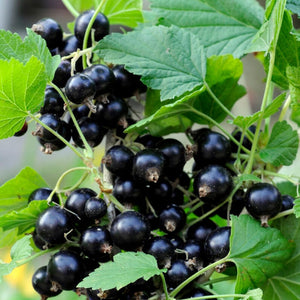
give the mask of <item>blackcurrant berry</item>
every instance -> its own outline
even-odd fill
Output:
[[[80,129],[88,144],[93,148],[99,145],[107,132],[107,129],[102,127],[96,122],[92,119],[88,117],[84,117],[80,119],[79,118],[78,123]],[[72,137],[74,142],[78,147],[83,148],[85,147],[83,142],[75,126],[72,126]]]
[[[294,204],[294,199],[295,201],[294,197],[293,197],[289,195],[282,195],[282,206],[281,211],[283,211],[288,210],[293,208]]]
[[[97,226],[99,227],[93,227],[89,228],[82,232],[81,240],[80,241],[80,246],[84,254],[90,258],[94,259],[101,262],[105,262],[109,260],[112,249],[112,240],[109,231],[103,227]]]
[[[84,208],[84,212],[86,217],[91,220],[99,220],[106,215],[107,211],[107,206],[104,200],[100,198],[94,197],[90,197],[86,202]]]
[[[49,188],[38,188],[31,192],[31,193],[28,198],[28,203],[29,203],[34,200],[47,200],[47,199],[50,195],[53,190]],[[56,203],[59,204],[59,199],[56,193],[54,193],[51,199],[51,201]]]
[[[186,233],[186,238],[189,239],[195,240],[203,244],[206,238],[211,232],[217,228],[217,226],[214,222],[209,219],[205,219],[201,221],[196,223],[189,227]]]
[[[187,266],[184,260],[178,259],[172,262],[171,266],[168,270],[166,274],[166,278],[167,282],[170,287],[175,287],[177,286],[188,278],[193,274],[192,270]]]
[[[133,162],[133,175],[136,179],[145,183],[153,182],[157,182],[161,175],[163,175],[165,162],[165,158],[162,152],[158,150],[152,149],[145,149],[138,152],[135,156]]]
[[[135,251],[144,245],[145,241],[149,238],[150,232],[150,228],[148,220],[140,213],[135,211],[126,211],[116,216],[111,225],[110,233],[112,238],[115,245],[124,250],[131,251]]]
[[[53,49],[59,46],[60,43],[62,42],[63,34],[61,26],[54,20],[50,18],[43,18],[36,23],[32,25],[32,30],[36,33],[40,35],[43,39],[45,39],[47,46],[49,49]]]
[[[175,139],[171,138],[167,138],[158,143],[156,147],[158,149],[164,154],[166,158],[165,169],[166,174],[172,174],[173,176],[177,173],[182,172],[184,166],[186,161],[185,156],[185,149],[182,143],[179,141]]]
[[[267,221],[269,217],[276,215],[280,211],[282,206],[282,202],[281,195],[278,189],[273,185],[269,183],[256,183],[246,191],[245,198],[245,205],[248,211],[253,217],[261,220],[263,226],[267,226]]]
[[[41,295],[42,299],[46,299],[49,297],[53,297],[59,295],[62,291],[61,289],[54,286],[50,280],[48,274],[47,270],[47,266],[42,266],[37,269],[32,276],[32,285],[35,291]]]
[[[75,25],[74,29],[75,35],[79,41],[83,41],[84,40],[84,36],[89,23],[95,11],[93,10],[88,10],[83,12],[77,17],[75,21]],[[99,41],[100,40],[105,36],[109,34],[109,22],[106,16],[101,13],[98,13],[96,18],[94,22],[93,21],[92,30],[94,31],[94,35],[95,41]],[[91,43],[91,35],[90,33],[89,39],[89,43]]]
[[[40,214],[36,222],[35,228],[38,235],[46,242],[53,245],[60,244],[66,242],[66,236],[73,228],[70,216],[65,210],[59,207],[56,206],[48,208]]]
[[[71,62],[68,60],[62,60],[58,66],[55,72],[54,77],[52,81],[55,85],[61,88],[64,88],[67,82],[71,76]]]
[[[21,129],[14,133],[14,136],[17,137],[23,136],[27,131],[28,129],[28,123],[25,121]]]
[[[40,110],[41,115],[42,114],[47,114],[47,113],[55,115],[58,117],[62,116],[64,112],[64,102],[60,95],[54,88],[50,86],[46,88],[44,96],[44,103]]]
[[[54,254],[50,259],[47,266],[47,270],[50,280],[57,284],[63,290],[73,290],[82,279],[84,272],[84,268],[82,259],[79,255],[74,252],[65,250],[61,250]]]
[[[177,249],[182,249],[184,245],[184,243],[183,239],[179,236],[175,234],[168,234],[164,236],[166,238],[172,243],[176,250]]]
[[[238,141],[240,142],[240,140],[242,144],[246,149],[251,150],[252,144],[252,142],[248,139],[246,135],[244,135],[244,137],[242,141],[241,140],[242,133],[239,129],[235,129],[232,133],[233,137]],[[231,142],[231,148],[233,153],[237,153],[238,149],[238,145],[236,145],[232,140]],[[254,134],[256,130],[256,126],[254,125],[252,125],[247,129]],[[245,151],[241,150],[242,153]]]
[[[96,64],[92,66],[85,69],[82,73],[89,76],[94,82],[96,87],[96,92],[95,97],[97,97],[101,95],[107,94],[113,91],[113,89],[115,78],[114,74],[110,68],[105,65],[101,64]]]
[[[76,104],[80,104],[89,99],[92,99],[94,96],[96,91],[96,87],[94,82],[90,77],[86,75],[81,73],[78,73],[71,77],[70,77],[66,84],[65,89],[65,93],[68,99],[72,102]]]
[[[194,192],[203,202],[208,203],[218,204],[225,200],[229,195],[233,187],[233,182],[232,177],[230,173],[226,168],[219,165],[208,165],[200,170],[198,174],[195,176],[194,183]]]
[[[117,145],[113,146],[107,150],[106,154],[102,160],[102,162],[111,173],[119,177],[125,177],[129,174],[131,173],[134,154],[128,147],[121,145]]]
[[[175,256],[175,248],[173,245],[167,238],[163,237],[153,237],[146,242],[143,248],[143,252],[153,255],[156,259],[159,267],[163,268],[167,266],[171,263],[171,259]]]
[[[145,148],[156,148],[157,144],[163,140],[163,139],[164,138],[160,137],[153,136],[149,134],[144,134],[146,135],[139,136],[136,140],[136,142],[141,144],[145,146]]]
[[[159,226],[161,230],[167,233],[172,233],[179,232],[185,226],[186,222],[186,215],[184,211],[181,207],[174,204],[173,204],[171,205],[170,205],[162,211],[159,215]]]
[[[198,165],[219,164],[223,164],[227,162],[230,158],[231,154],[231,145],[229,140],[223,135],[217,132],[211,131],[201,135],[197,142],[197,149],[193,156],[195,160]]]
[[[197,269],[203,266],[203,259],[204,255],[203,244],[198,241],[194,240],[189,240],[188,238],[184,244],[184,245],[182,248],[183,252],[184,251],[182,259],[189,260],[190,265],[196,268]]]
[[[228,226],[224,226],[226,227],[220,227],[211,232],[207,237],[204,243],[204,255],[207,263],[209,263],[214,262],[223,258],[229,253],[231,228]]]
[[[72,53],[77,51],[77,50],[82,48],[82,43],[80,43],[76,37],[77,36],[71,35],[62,41],[62,42],[59,47],[59,52],[61,56],[61,57],[68,56]],[[76,70],[79,71],[81,70]]]
[[[36,230],[34,230],[32,234],[32,237],[34,244],[37,248],[41,250],[45,250],[53,247],[53,245],[49,244],[40,237],[36,232]]]

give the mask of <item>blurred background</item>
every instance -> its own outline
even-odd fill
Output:
[[[45,155],[40,150],[40,146],[36,139],[31,133],[35,128],[35,124],[30,123],[28,133],[21,137],[13,137],[4,140],[0,140],[0,185],[17,175],[22,168],[29,166],[36,170],[48,183],[50,187],[54,187],[57,180],[62,173],[70,168],[82,164],[71,150],[65,148],[61,151],[55,152],[51,155]],[[73,21],[73,17],[66,9],[60,0],[0,0],[1,7],[0,14],[0,29],[4,29],[19,33],[23,37],[26,33],[26,27],[31,27],[35,22],[44,17],[49,17],[54,19],[61,24],[62,28],[67,31],[67,23]],[[234,106],[233,111],[236,115],[247,115],[257,111],[263,95],[265,73],[262,66],[252,54],[246,56],[242,59],[244,66],[244,73],[241,79],[241,84],[245,86],[248,94],[244,97]],[[1,300],[36,300],[41,298],[34,292],[31,286],[31,277],[36,268],[47,263],[47,258],[42,257],[33,265],[29,265],[18,268],[0,284],[1,296]],[[59,300],[63,299],[67,300],[78,299],[78,296],[73,292],[64,292],[55,298]],[[9,261],[9,250],[0,252],[0,259],[4,261]],[[97,157],[99,161],[103,153],[103,142],[96,150]],[[188,141],[182,135],[182,142],[188,145]]]

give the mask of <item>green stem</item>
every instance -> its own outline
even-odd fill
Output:
[[[297,175],[290,176],[283,174],[275,172],[264,170],[256,170],[252,173],[255,175],[255,174],[264,175],[275,177],[282,178],[294,184],[295,185],[299,185],[299,181],[294,180],[291,178],[294,178],[300,180],[300,176],[295,176]]]
[[[62,0],[63,3],[70,13],[76,18],[79,16],[79,13],[73,6],[69,1],[70,0]]]
[[[219,100],[210,88],[206,81],[204,81],[204,84],[207,90],[210,95],[214,100],[223,110],[225,112],[233,119],[235,119],[236,118],[232,112]]]
[[[283,121],[287,112],[292,101],[291,97],[289,96],[291,95],[289,95],[285,102],[285,103],[281,111],[278,121]]]
[[[46,129],[63,142],[67,146],[78,156],[82,159],[84,158],[83,154],[81,153],[71,144],[64,138],[54,130],[39,120],[39,118],[38,118],[30,113],[31,112],[28,112],[28,116],[38,123]]]
[[[90,36],[90,32],[94,22],[99,12],[101,12],[101,10],[104,5],[106,1],[107,0],[101,0],[100,4],[99,4],[94,13],[89,23],[85,33],[83,43],[83,48],[81,49],[85,50],[87,48],[89,36]],[[87,66],[86,57],[85,53],[82,58],[83,68],[85,69]]]
[[[165,299],[168,300],[170,299],[168,293],[166,281],[163,273],[160,273],[161,281],[162,279],[163,288],[165,296]]]
[[[274,91],[274,85],[271,81],[269,91],[267,97],[266,106],[267,106],[272,103]],[[271,118],[269,117],[265,119],[265,131],[264,129],[265,134],[269,135],[269,131],[270,123]]]
[[[85,172],[77,182],[72,186],[68,188],[57,191],[60,193],[63,193],[74,190],[75,189],[79,187],[82,182],[86,179],[89,173],[90,172]]]
[[[194,280],[207,271],[221,264],[226,262],[227,258],[228,257],[225,257],[220,260],[215,262],[200,270],[191,276],[183,282],[172,291],[169,296],[171,297],[175,297],[181,290]]]
[[[283,217],[296,213],[295,212],[293,208],[291,209],[290,209],[283,211],[279,213],[275,216],[274,217],[269,219],[268,221],[272,221]]]
[[[61,89],[51,82],[48,84],[51,85],[59,94],[62,98],[67,108],[74,125],[83,143],[87,153],[86,157],[90,159],[93,159],[93,151],[89,144],[88,143],[80,128],[76,118],[73,113],[72,109],[70,106],[69,102],[66,98],[64,94],[61,90],[59,90]]]
[[[211,299],[228,298],[237,298],[235,297],[244,298],[249,298],[249,295],[241,294],[221,294],[217,295],[208,295],[199,297],[195,297],[191,300],[199,300]],[[181,300],[190,300],[192,299],[191,298],[188,298],[184,299]]]

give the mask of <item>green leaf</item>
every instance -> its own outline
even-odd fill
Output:
[[[201,64],[203,63],[203,48],[199,39],[191,33],[183,29],[173,26],[169,28],[161,26],[146,27],[142,30],[134,31],[124,34],[115,33],[107,36],[99,42],[95,49],[97,55],[104,58],[105,61],[125,65],[127,70],[131,72],[142,76],[142,80],[145,84],[153,89],[157,89],[161,90],[161,100],[165,100],[180,96],[187,91],[191,91],[202,86],[204,75]]]
[[[295,198],[296,198],[297,194],[297,186],[292,183],[288,181],[284,181],[276,183],[276,185],[282,195],[284,195],[286,194],[291,196]]]
[[[291,120],[295,122],[299,127],[300,125],[300,75],[300,67],[298,66],[299,67],[288,66],[286,69],[286,75],[288,79],[289,83],[290,94],[291,100],[291,110],[292,108],[291,116]]]
[[[265,148],[261,150],[259,154],[262,160],[267,163],[271,163],[275,166],[285,165],[287,166],[292,164],[296,157],[298,148],[299,140],[298,136],[297,131],[292,129],[291,125],[290,125],[285,121],[277,122],[274,124],[270,138]]]
[[[256,182],[260,182],[262,181],[261,178],[258,177],[252,174],[242,174],[241,176],[237,176],[236,178],[238,182],[242,183],[243,182],[251,181]]]
[[[166,271],[165,269],[160,270],[157,265],[156,259],[152,255],[146,254],[142,252],[125,252],[116,254],[113,258],[113,262],[104,263],[81,282],[78,286],[81,287],[89,288],[106,290],[110,289],[115,288],[119,289],[135,281],[140,278],[147,280],[154,276]]]
[[[222,0],[151,0],[151,8],[160,20],[160,24],[169,26],[171,24],[184,28],[195,34],[200,39],[201,43],[207,49],[207,56],[215,55],[232,54],[236,57],[243,56],[252,39],[261,26],[263,19],[264,11],[257,1],[251,0],[234,0],[230,1]]]
[[[40,213],[49,207],[46,200],[39,200],[35,201],[31,201],[28,205],[29,206],[18,211],[13,211],[1,216],[0,217],[0,227],[5,231],[13,229],[18,227],[18,234],[20,235],[26,232],[34,227],[37,219]]]
[[[298,199],[295,199],[294,204],[294,208],[293,206],[294,212],[297,218],[299,218],[300,216],[300,198],[296,198]]]
[[[277,97],[268,105],[264,111],[263,116],[265,118],[271,117],[273,114],[277,113],[280,108],[283,104],[285,100],[286,96],[286,93],[282,93]]]
[[[294,249],[294,244],[292,241],[285,238],[278,229],[268,227],[268,228],[262,227],[259,222],[248,215],[241,215],[240,217],[232,216],[232,221],[229,260],[235,263],[237,270],[237,275],[235,293],[244,293],[253,288],[261,286],[267,279],[272,277],[282,271],[285,267],[286,263],[291,256]],[[264,298],[268,300],[272,298]]]
[[[236,125],[243,129],[247,129],[248,128],[253,124],[258,121],[259,118],[261,114],[260,110],[252,115],[248,116],[238,116],[233,120],[229,120],[228,122],[232,124]]]
[[[68,1],[74,8],[76,10],[79,12],[83,12],[83,11],[91,9],[94,5],[95,1],[93,0],[68,0]]]
[[[263,295],[263,291],[262,290],[258,288],[258,289],[249,290],[246,294],[247,297],[243,298],[245,300],[262,300]]]
[[[12,260],[8,263],[4,263],[0,261],[0,283],[1,281],[3,276],[10,274],[14,268],[16,268],[20,262],[21,261],[31,256],[32,248],[30,244],[31,235],[26,235],[28,236],[25,236],[14,244],[11,250],[11,256]]]
[[[290,10],[294,13],[298,15],[299,18],[300,14],[300,9],[299,0],[287,0],[286,3],[286,8]]]
[[[110,24],[118,24],[127,26],[132,27],[136,27],[138,24],[143,22],[143,16],[142,12],[143,0],[130,0],[132,1],[124,0],[109,0],[105,2],[103,7],[102,12],[106,15],[109,20]],[[100,0],[96,1],[100,3]]]
[[[24,39],[24,41],[22,41],[21,37],[15,33],[14,34],[8,31],[0,30],[0,59],[7,60],[14,58],[20,61],[25,64],[34,56],[40,60],[45,66],[45,70],[48,82],[53,79],[55,71],[60,62],[60,58],[58,55],[52,56],[48,48],[47,48],[45,40],[39,35],[35,33],[30,29],[27,28],[27,35]]]
[[[269,51],[275,47],[276,47],[277,42],[281,27],[281,24],[285,8],[285,1],[272,0],[267,2],[267,5],[265,13],[265,21],[262,26],[253,39],[250,46],[247,50],[248,52],[263,51]]]
[[[190,93],[188,92],[174,102],[172,101],[165,101],[160,104],[157,100],[147,99],[146,103],[147,107],[153,107],[153,109],[147,109],[153,114],[128,128],[127,132],[135,131],[141,133],[146,129],[151,133],[157,135],[166,134],[186,130],[190,125],[189,120],[196,123],[203,124],[207,124],[210,122],[204,117],[204,113],[217,122],[222,122],[227,115],[219,106],[208,92],[205,87],[201,88]],[[214,56],[207,59],[206,76],[205,81],[217,98],[230,110],[234,104],[240,97],[244,95],[245,90],[242,86],[238,85],[238,81],[242,73],[242,64],[239,59],[235,59],[230,55]],[[163,124],[163,131],[158,127]],[[180,124],[179,120],[183,121]]]
[[[41,176],[33,169],[29,167],[24,167],[15,178],[11,179],[5,183],[0,187],[0,216],[12,211],[16,211],[21,209],[27,206],[28,202],[28,198],[32,191],[36,190],[35,189],[48,186]]]
[[[13,136],[15,132],[19,131],[23,125],[29,112],[34,113],[38,112],[43,102],[46,85],[45,66],[34,56],[24,65],[19,61],[13,58],[10,61],[0,60],[0,139],[7,138]]]
[[[281,300],[299,300],[300,284],[300,272],[299,274],[300,266],[300,220],[295,218],[296,217],[292,215],[287,217],[276,220],[272,223],[272,227],[278,228],[285,238],[290,241],[296,246],[289,260],[285,262],[284,268],[275,276],[269,279],[263,287],[264,299]]]

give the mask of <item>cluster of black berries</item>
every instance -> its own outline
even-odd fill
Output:
[[[92,9],[79,15],[75,22],[74,34],[63,39],[63,32],[61,27],[55,20],[48,18],[42,19],[32,26],[33,30],[44,38],[51,53],[60,55],[62,59],[56,71],[52,82],[61,89],[69,102],[81,130],[89,145],[93,148],[100,144],[108,129],[120,126],[127,127],[127,121],[128,107],[125,99],[146,91],[146,86],[140,81],[140,77],[129,72],[121,65],[109,66],[95,62],[84,70],[81,55],[72,68],[75,53],[82,49],[85,31],[94,13]],[[68,142],[72,139],[77,146],[83,149],[84,145],[71,117],[66,117],[65,104],[60,94],[55,88],[48,86],[45,92],[44,103],[40,111],[40,121],[56,132]],[[39,124],[33,134],[37,136],[43,152],[50,154],[65,147],[65,143]],[[88,46],[94,41],[98,41],[108,34],[110,28],[109,23],[105,15],[99,13],[94,21],[88,42]],[[22,130],[17,135],[24,134],[26,129]],[[73,61],[70,56],[73,56]]]

